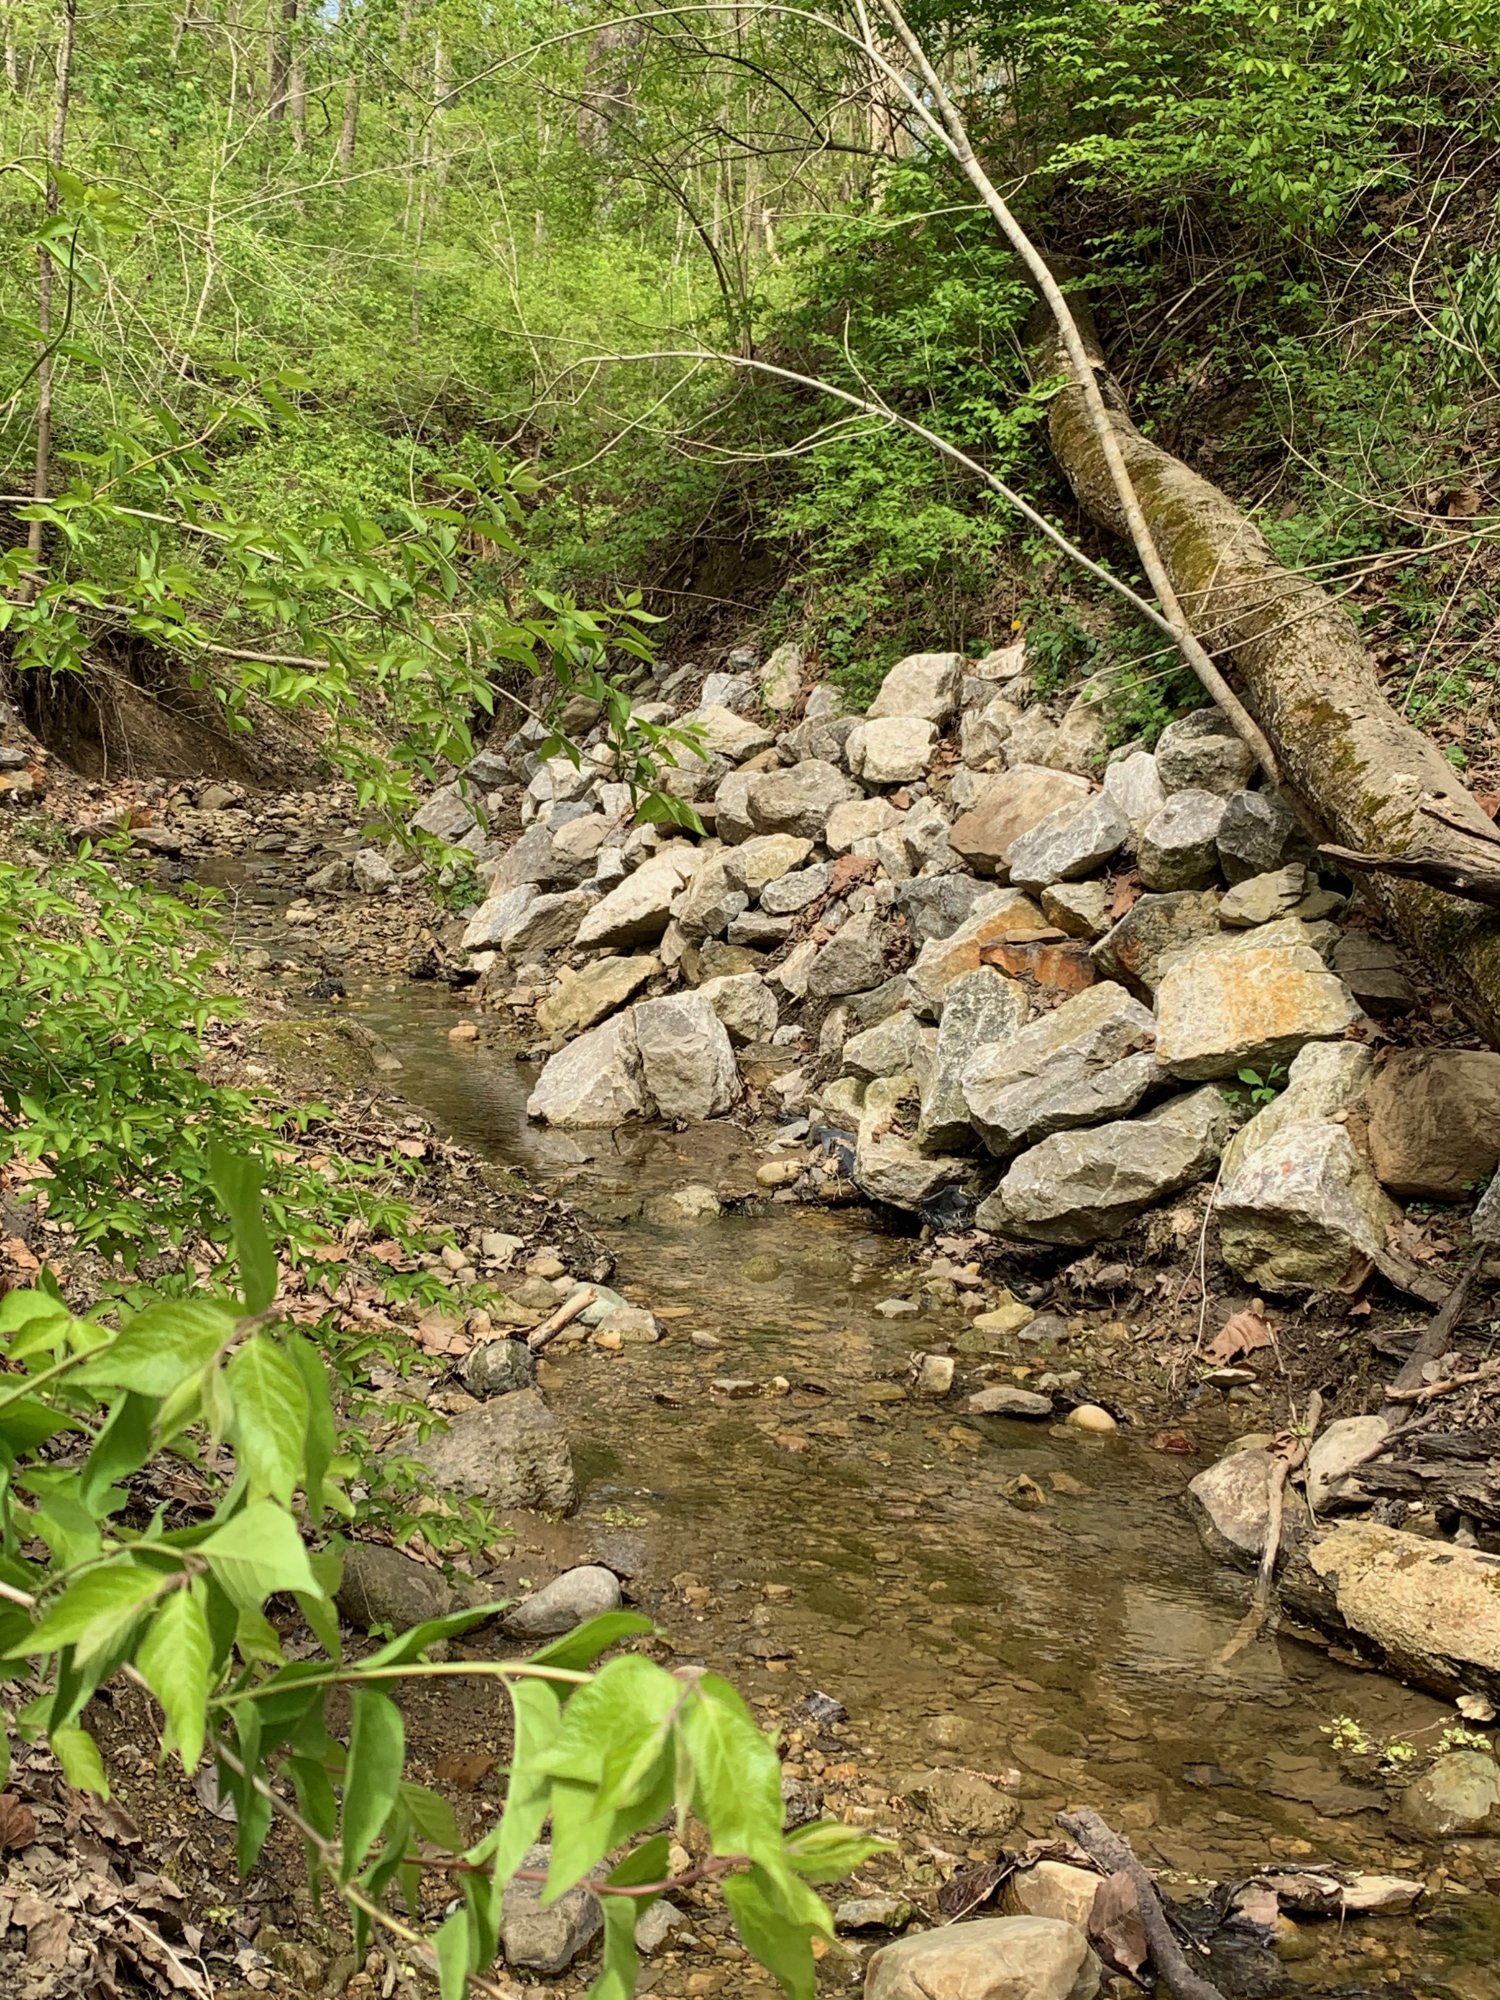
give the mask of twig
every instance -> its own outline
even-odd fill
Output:
[[[1269,1617],[1273,1601],[1275,1572],[1281,1544],[1286,1484],[1292,1472],[1303,1466],[1322,1413],[1322,1395],[1315,1390],[1309,1398],[1305,1423],[1301,1431],[1295,1432],[1289,1450],[1278,1456],[1272,1468],[1268,1496],[1268,1513],[1266,1535],[1250,1607],[1238,1630],[1218,1658],[1217,1667],[1224,1669],[1259,1637]]]
[[[1427,1364],[1445,1353],[1450,1339],[1464,1308],[1472,1285],[1489,1246],[1479,1245],[1472,1249],[1443,1305],[1415,1345],[1387,1391],[1390,1400],[1406,1400],[1401,1393],[1422,1387],[1423,1371]]]
[[[1085,1808],[1059,1814],[1056,1822],[1108,1873],[1125,1875],[1134,1891],[1151,1956],[1159,1974],[1177,2000],[1225,2000],[1221,1990],[1192,1967],[1175,1936],[1152,1878],[1126,1841],[1112,1831],[1097,1813]]]
[[[1387,1388],[1386,1401],[1423,1404],[1451,1393],[1456,1390],[1493,1377],[1500,1372],[1500,1361],[1486,1364],[1471,1372],[1457,1375],[1414,1389]]]
[[[574,1294],[546,1320],[541,1323],[526,1336],[528,1348],[533,1352],[539,1351],[572,1321],[596,1301],[598,1297],[597,1288],[586,1287]]]

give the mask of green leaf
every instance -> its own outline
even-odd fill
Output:
[[[302,1473],[308,1416],[307,1395],[300,1372],[269,1334],[254,1335],[233,1357],[225,1373],[232,1413],[232,1438],[238,1458],[248,1474],[251,1497],[256,1499],[268,1494],[288,1507]]]
[[[30,1452],[49,1438],[63,1431],[81,1429],[80,1425],[74,1420],[32,1397],[23,1397],[0,1408],[0,1445],[16,1456]]]
[[[410,1663],[437,1643],[464,1632],[494,1616],[496,1612],[505,1608],[505,1600],[495,1604],[476,1606],[428,1620],[398,1635],[363,1660],[364,1666],[388,1666]]]
[[[495,1890],[497,1898],[540,1832],[548,1812],[551,1789],[550,1774],[542,1768],[541,1759],[555,1741],[561,1725],[562,1703],[556,1687],[538,1679],[508,1682],[514,1724],[511,1769],[503,1816],[489,1839],[482,1846],[492,1850]]]
[[[659,1894],[650,1896],[601,1896],[600,1903],[604,1919],[603,1970],[589,1991],[588,2000],[634,2000],[640,1966],[634,1933],[641,1913],[659,1898]],[[628,1856],[606,1878],[607,1884],[634,1887],[662,1880],[669,1872],[669,1839],[659,1834]]]
[[[227,1213],[233,1234],[246,1310],[251,1314],[261,1314],[274,1300],[278,1284],[277,1261],[262,1218],[261,1195],[263,1172],[261,1162],[249,1156],[236,1155],[217,1145],[210,1147],[210,1178]]]
[[[121,1387],[147,1396],[166,1397],[186,1379],[201,1372],[234,1334],[238,1317],[222,1305],[200,1300],[162,1300],[143,1309],[110,1345],[82,1366],[74,1379],[86,1387]]]
[[[401,1785],[399,1795],[416,1833],[424,1840],[450,1853],[459,1854],[466,1845],[451,1805],[441,1794],[419,1784],[408,1782]]]
[[[205,1738],[207,1705],[212,1679],[212,1646],[201,1594],[201,1584],[171,1592],[153,1616],[136,1655],[135,1664],[161,1706],[166,1719],[162,1748],[177,1750],[185,1772],[191,1776],[201,1758]]]
[[[640,1613],[617,1611],[593,1617],[567,1634],[530,1656],[531,1664],[573,1672],[587,1671],[608,1648],[627,1639],[647,1635],[655,1629],[651,1620]]]
[[[821,1918],[789,1903],[773,1873],[757,1864],[746,1873],[729,1876],[724,1881],[724,1896],[739,1935],[747,1950],[774,1975],[792,2000],[815,2000],[815,1962],[811,1949],[811,1936],[832,1932],[826,1908],[809,1889],[802,1892],[821,1914]]]
[[[87,1572],[69,1585],[33,1628],[27,1638],[11,1649],[11,1657],[55,1652],[68,1643],[74,1646],[80,1666],[108,1646],[115,1635],[137,1615],[145,1603],[162,1588],[165,1580],[161,1571],[125,1558]]]
[[[85,1462],[79,1490],[84,1504],[92,1510],[101,1511],[106,1493],[115,1482],[136,1473],[151,1454],[153,1445],[152,1424],[158,1406],[155,1400],[130,1392],[117,1401]]]
[[[433,1938],[433,1947],[438,1961],[440,1981],[440,2000],[465,2000],[470,1964],[471,1921],[469,1912],[461,1907],[452,1912]]]
[[[783,1839],[786,1860],[798,1874],[811,1881],[834,1882],[844,1879],[876,1854],[891,1851],[891,1843],[832,1820],[821,1820],[798,1828]]]
[[[49,1746],[59,1762],[68,1783],[78,1789],[90,1792],[107,1801],[110,1789],[97,1743],[88,1731],[75,1724],[53,1729],[49,1738]]]
[[[357,1871],[386,1822],[399,1797],[404,1761],[404,1729],[400,1712],[391,1699],[373,1687],[357,1687],[353,1696],[353,1714],[345,1776],[341,1879],[348,1881]]]
[[[194,1545],[196,1553],[203,1556],[229,1596],[242,1608],[259,1609],[267,1598],[276,1592],[322,1593],[294,1519],[277,1504],[269,1499],[254,1502]]]
[[[783,1812],[779,1762],[773,1742],[760,1730],[742,1699],[723,1678],[711,1674],[700,1677],[680,1723],[682,1740],[693,1769],[693,1807],[709,1830],[715,1855],[741,1855],[774,1864],[780,1863]]]
[[[675,1767],[669,1727],[683,1700],[685,1689],[664,1669],[636,1654],[612,1660],[567,1702],[557,1740],[539,1761],[554,1776],[551,1791],[553,1838],[545,1901],[554,1900],[586,1875],[612,1847],[652,1823],[670,1807]]]
[[[304,1444],[303,1485],[309,1516],[314,1524],[321,1522],[325,1509],[325,1480],[337,1450],[337,1434],[327,1374],[320,1357],[310,1343],[299,1333],[285,1338],[284,1348],[301,1378],[308,1412]]]

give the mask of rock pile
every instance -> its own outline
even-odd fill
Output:
[[[806,686],[796,649],[780,648],[757,678],[749,653],[703,681],[684,668],[637,712],[691,735],[665,787],[696,810],[705,834],[637,822],[602,727],[580,714],[582,759],[551,755],[531,720],[429,799],[415,823],[469,848],[487,893],[463,931],[486,1004],[533,1023],[544,1063],[529,1102],[532,1117],[561,1128],[610,1128],[630,1118],[712,1119],[748,1098],[833,1133],[866,1196],[908,1210],[944,1203],[998,1237],[1077,1247],[1117,1236],[1156,1202],[1217,1172],[1225,1258],[1257,1287],[1283,1293],[1330,1287],[1383,1249],[1398,1212],[1387,1189],[1432,1197],[1495,1165],[1500,1123],[1477,1108],[1500,1089],[1500,1056],[1424,1050],[1410,1076],[1380,1082],[1361,1033],[1413,1000],[1396,953],[1369,930],[1340,927],[1348,886],[1323,880],[1309,839],[1278,798],[1255,788],[1251,756],[1213,708],[1174,721],[1154,747],[1109,747],[1097,689],[1039,700],[1019,644],[972,661],[955,652],[914,655],[892,668],[863,718],[827,683]],[[507,844],[488,839],[490,822],[521,827]]]

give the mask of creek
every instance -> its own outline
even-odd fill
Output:
[[[1425,1877],[1439,1893],[1413,1918],[1306,1924],[1278,1991],[1433,2000],[1500,2000],[1500,1901],[1487,1888],[1500,1870],[1496,1840],[1423,1850],[1390,1822],[1386,1787],[1348,1772],[1328,1737],[1336,1718],[1353,1716],[1370,1738],[1432,1750],[1454,1709],[1284,1632],[1217,1666],[1244,1613],[1249,1581],[1206,1555],[1182,1503],[1185,1481],[1257,1415],[1232,1404],[1194,1412],[1195,1460],[1157,1451],[1129,1424],[1109,1435],[964,1414],[961,1400],[917,1402],[904,1389],[913,1351],[945,1344],[963,1323],[954,1312],[890,1319],[875,1308],[912,1284],[910,1244],[861,1207],[824,1209],[762,1197],[706,1221],[664,1220],[664,1198],[688,1184],[752,1188],[753,1142],[732,1119],[682,1132],[646,1126],[599,1134],[552,1134],[525,1118],[534,1071],[496,1042],[451,1041],[448,1030],[473,1014],[441,986],[354,977],[346,965],[351,1009],[402,1061],[392,1085],[453,1139],[570,1201],[615,1253],[619,1283],[666,1322],[665,1340],[612,1353],[587,1344],[543,1359],[541,1384],[571,1436],[582,1499],[568,1522],[522,1527],[517,1552],[537,1581],[574,1561],[611,1564],[681,1657],[724,1671],[764,1713],[783,1718],[816,1689],[849,1710],[834,1807],[888,1825],[891,1794],[912,1771],[951,1763],[1019,1785],[1024,1819],[1010,1841],[1054,1835],[1058,1809],[1088,1803],[1126,1835],[1153,1870],[1234,1881],[1273,1863],[1316,1862]],[[274,867],[202,870],[247,895],[240,940],[287,939],[266,905],[277,902]],[[904,1859],[920,1854],[927,1829],[904,1817]],[[712,1387],[727,1378],[757,1387],[744,1398]],[[935,1834],[935,1845],[963,1854],[965,1837]]]
[[[1215,1664],[1245,1610],[1247,1580],[1208,1559],[1181,1503],[1189,1466],[1124,1428],[1110,1435],[963,1415],[961,1405],[915,1402],[901,1390],[912,1352],[958,1330],[939,1319],[888,1319],[876,1311],[909,1269],[909,1247],[862,1208],[823,1210],[767,1199],[697,1224],[662,1221],[661,1197],[689,1183],[748,1185],[746,1134],[730,1121],[679,1133],[649,1127],[599,1135],[548,1134],[525,1120],[532,1071],[495,1044],[450,1042],[446,1030],[466,1014],[439,988],[383,985],[358,996],[359,1015],[404,1062],[398,1087],[454,1138],[493,1160],[522,1167],[585,1214],[670,1331],[664,1343],[609,1353],[585,1346],[546,1364],[542,1381],[572,1438],[584,1495],[561,1552],[613,1562],[681,1654],[727,1672],[752,1699],[782,1713],[815,1688],[848,1707],[848,1742],[873,1801],[918,1767],[953,1762],[989,1775],[1019,1770],[1026,1833],[1045,1837],[1060,1806],[1086,1801],[1129,1836],[1150,1866],[1231,1880],[1278,1858],[1427,1875],[1434,1860],[1391,1829],[1385,1790],[1349,1777],[1325,1733],[1337,1716],[1354,1716],[1371,1736],[1432,1747],[1453,1709],[1284,1634],[1254,1646],[1224,1672]],[[1285,1969],[1297,1991],[1388,1990],[1394,1980],[1448,2000],[1495,2000],[1500,1909],[1473,1860],[1449,1858],[1449,1892],[1423,1919],[1309,1926],[1314,1955]],[[1198,1431],[1210,1454],[1236,1432],[1229,1406]],[[758,1384],[761,1393],[740,1401],[710,1387],[726,1377]]]

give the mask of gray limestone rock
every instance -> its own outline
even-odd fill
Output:
[[[1059,1919],[1020,1915],[979,1920],[907,1936],[880,1949],[868,1963],[865,2000],[1094,2000],[1100,1989],[1101,1968],[1084,1931]]]
[[[1230,794],[1216,839],[1222,871],[1231,883],[1274,871],[1294,860],[1310,861],[1312,850],[1293,815],[1274,793],[1242,791]]]
[[[901,1128],[905,1107],[914,1107],[919,1090],[913,1073],[878,1078],[867,1086],[861,1107],[853,1178],[868,1198],[913,1211],[937,1193],[963,1179],[971,1166],[967,1160],[924,1154]]]
[[[1053,1135],[1017,1158],[975,1219],[981,1228],[1036,1241],[1083,1245],[1114,1237],[1145,1208],[1203,1176],[1213,1166],[1235,1126],[1237,1114],[1217,1089],[1208,1087],[1171,1100],[1141,1117]]]
[[[866,912],[847,920],[813,960],[807,976],[807,993],[814,999],[825,999],[865,991],[882,983],[886,976],[885,935],[874,912]]]
[[[921,942],[948,937],[973,915],[977,905],[995,891],[992,881],[966,874],[952,873],[927,876],[915,876],[896,885],[896,905],[905,917],[913,936]]]
[[[1107,792],[1099,792],[1080,803],[1071,803],[1053,812],[1011,843],[1009,869],[1011,883],[1026,890],[1037,890],[1059,882],[1075,880],[1091,874],[1116,854],[1129,836],[1129,823]]]
[[[958,653],[931,653],[908,656],[889,670],[867,712],[869,720],[913,717],[941,727],[956,713],[964,660]]]
[[[718,976],[705,981],[697,990],[722,1023],[732,1043],[768,1042],[779,1023],[779,1009],[774,993],[763,977],[753,972]]]
[[[527,1102],[528,1117],[561,1129],[612,1129],[632,1117],[648,1117],[653,1107],[644,1083],[632,1012],[618,1015],[587,1031],[548,1059]]]
[[[1155,753],[1160,781],[1169,794],[1198,789],[1225,797],[1245,787],[1256,768],[1254,756],[1217,707],[1194,711],[1168,726],[1158,741]]]
[[[843,747],[850,771],[868,785],[900,785],[924,778],[936,748],[936,729],[932,723],[913,716],[893,715],[868,719],[854,728]]]
[[[826,864],[818,864],[783,875],[768,883],[761,892],[759,907],[768,915],[776,916],[793,915],[806,908],[827,891],[832,879],[832,869]]]
[[[840,801],[857,795],[857,789],[845,774],[825,761],[810,758],[792,767],[754,775],[745,791],[746,809],[753,830],[764,833],[788,833],[815,840],[821,840],[829,813]],[[719,830],[721,838],[729,839],[721,823]]]
[[[1304,896],[1307,888],[1307,870],[1301,863],[1291,863],[1278,870],[1245,878],[1229,890],[1220,903],[1220,921],[1230,928],[1255,928],[1275,921],[1291,913]]]
[[[1308,945],[1257,945],[1252,932],[1241,949],[1193,950],[1169,964],[1161,979],[1156,998],[1158,1059],[1171,1074],[1187,1080],[1234,1077],[1246,1067],[1265,1077],[1275,1066],[1286,1064],[1309,1041],[1337,1039],[1359,1019],[1359,1008],[1346,988]]]
[[[670,842],[592,906],[579,926],[575,940],[578,947],[615,948],[659,941],[666,929],[677,898],[692,880],[699,864],[698,851],[685,842]]]
[[[1067,805],[1080,803],[1090,794],[1087,779],[1031,764],[1016,764],[987,783],[976,804],[951,826],[948,837],[952,850],[979,872],[1006,879],[1013,843],[1050,814]]]
[[[917,1136],[919,1146],[936,1152],[957,1153],[972,1149],[975,1135],[963,1089],[964,1071],[977,1052],[1009,1041],[1028,1019],[1030,1006],[1024,987],[989,966],[956,977],[944,993],[933,1061],[925,1068],[919,1067],[921,1110]]]
[[[482,1403],[451,1418],[449,1429],[433,1433],[424,1441],[405,1440],[400,1449],[426,1467],[437,1490],[480,1499],[497,1508],[535,1508],[566,1512],[576,1501],[576,1483],[564,1428],[535,1389],[526,1389]]]
[[[1380,1187],[1343,1125],[1328,1118],[1284,1121],[1269,1140],[1248,1153],[1231,1177],[1221,1184],[1216,1205],[1222,1257],[1231,1268],[1268,1292],[1328,1291],[1342,1284],[1359,1258],[1372,1257],[1385,1248],[1387,1231],[1399,1221],[1399,1211]]]
[[[1040,899],[1043,914],[1047,921],[1071,938],[1094,941],[1102,937],[1109,927],[1109,895],[1107,883],[1098,881],[1057,882],[1044,889]]]
[[[1170,958],[1204,938],[1218,936],[1222,928],[1218,913],[1220,897],[1216,890],[1141,896],[1092,948],[1090,955],[1101,977],[1117,980],[1139,995],[1153,997]]]
[[[1157,1080],[1152,1014],[1114,983],[1095,984],[1007,1037],[978,1047],[961,1070],[961,1089],[975,1128],[991,1152],[1005,1157],[1030,1140],[1129,1113]]]
[[[543,1908],[544,1884],[513,1878],[504,1891],[500,1934],[506,1963],[517,1970],[536,1973],[547,1979],[562,1973],[598,1936],[603,1927],[603,1913],[596,1896],[578,1885]],[[528,1873],[544,1871],[550,1866],[550,1847],[544,1844],[530,1848],[520,1866]]]
[[[1103,775],[1104,790],[1114,801],[1129,823],[1133,840],[1137,839],[1166,803],[1167,795],[1158,772],[1155,758],[1149,751],[1135,751],[1108,764]]]
[[[1149,823],[1139,837],[1138,866],[1142,882],[1153,891],[1201,890],[1216,879],[1218,872],[1217,838],[1226,807],[1223,797],[1195,787],[1172,793],[1163,809]]]
[[[567,1571],[524,1599],[502,1618],[503,1629],[513,1637],[536,1639],[558,1636],[572,1630],[589,1619],[619,1609],[622,1599],[619,1581],[612,1571],[599,1565],[584,1565]]]
[[[633,1011],[635,1037],[646,1089],[663,1119],[695,1122],[724,1115],[740,1096],[740,1079],[729,1037],[712,1005],[700,990],[675,993],[637,1004]]]
[[[465,1358],[460,1372],[468,1393],[480,1399],[505,1395],[534,1386],[536,1379],[536,1359],[524,1340],[503,1338],[478,1342]]]

